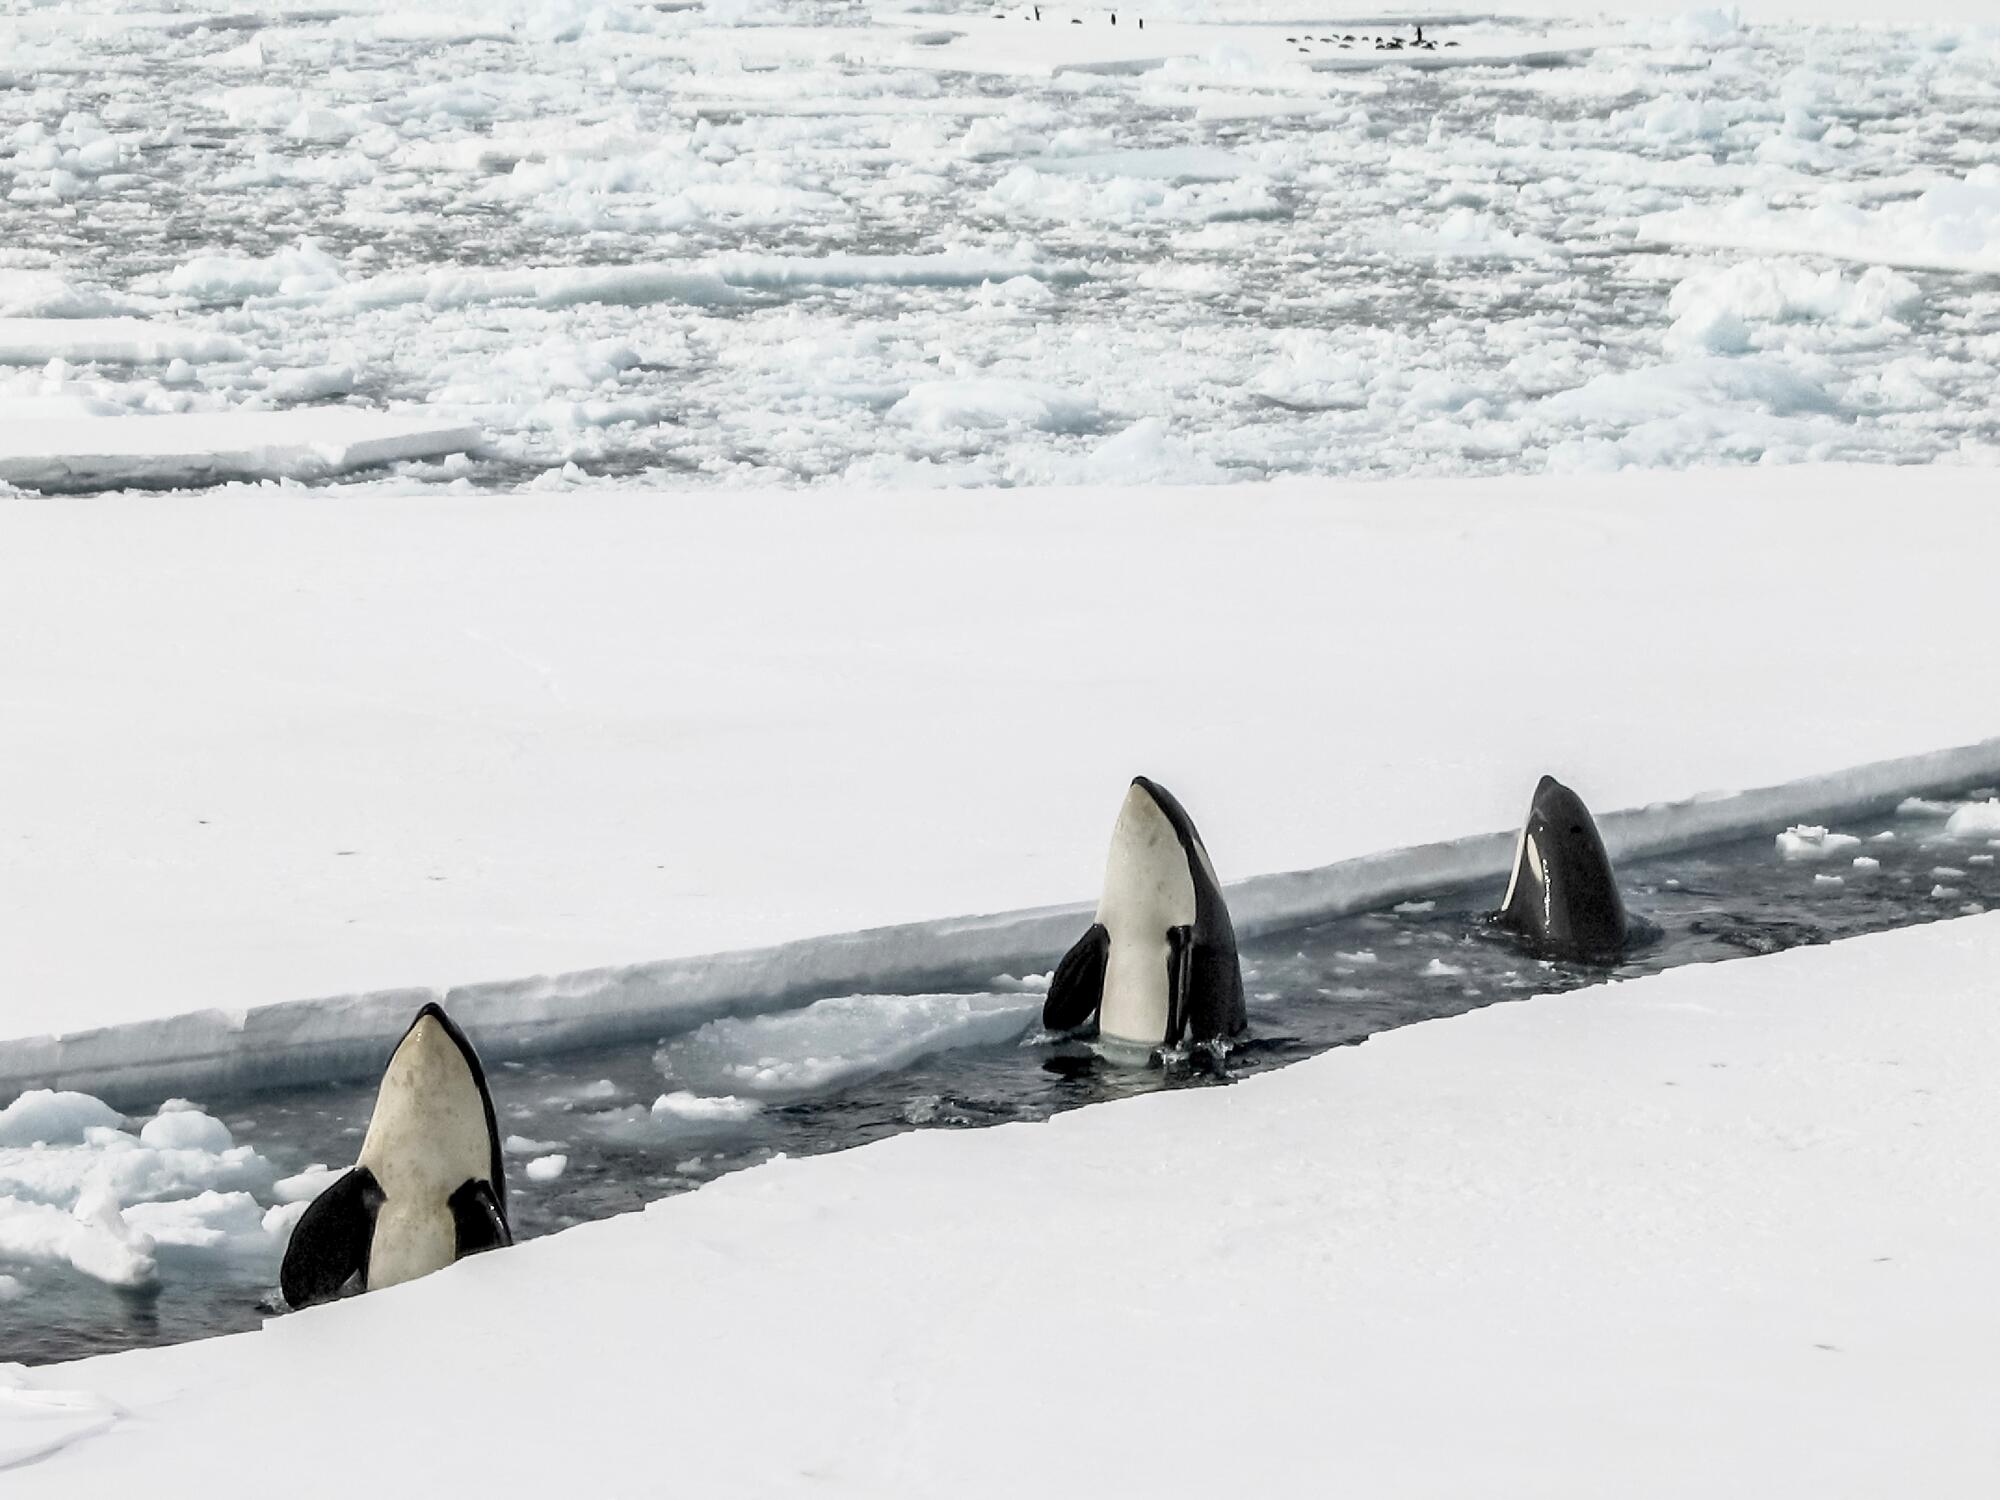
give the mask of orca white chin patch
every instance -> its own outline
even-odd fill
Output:
[[[1156,1047],[1164,1040],[1171,1010],[1169,929],[1191,925],[1195,918],[1196,897],[1187,854],[1172,823],[1146,787],[1136,783],[1129,788],[1113,832],[1097,920],[1107,931],[1109,943],[1099,1024],[1101,1036]]]

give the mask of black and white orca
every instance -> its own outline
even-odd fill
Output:
[[[1044,1027],[1057,1032],[1083,1031],[1095,1020],[1099,1038],[1151,1048],[1223,1041],[1244,1031],[1248,1021],[1234,929],[1210,858],[1188,814],[1169,792],[1142,776],[1132,782],[1114,828],[1096,921],[1057,965],[1043,1012]]]
[[[426,1004],[401,1039],[386,1067],[356,1166],[316,1197],[294,1229],[281,1267],[280,1286],[286,1303],[295,1308],[334,1298],[358,1277],[363,1290],[374,1290],[430,1274],[469,1254],[512,1244],[502,1150],[487,1084],[476,1052],[440,1006]]]
[[[1527,820],[1518,838],[1511,880],[1494,923],[1518,934],[1536,951],[1546,957],[1596,962],[1613,961],[1633,944],[1641,929],[1627,914],[1607,852],[1590,813],[1576,793],[1547,775],[1538,784]]]

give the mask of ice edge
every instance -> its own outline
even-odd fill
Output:
[[[155,1100],[163,1094],[289,1086],[371,1073],[421,1003],[441,998],[490,1062],[676,1032],[725,1016],[763,1013],[830,996],[867,990],[910,992],[983,983],[996,974],[1045,970],[1072,940],[1088,906],[1075,904],[920,922],[807,938],[776,946],[457,986],[444,991],[410,988],[274,1003],[235,1014],[212,1010],[61,1035],[0,1041],[0,1098],[34,1086],[82,1090],[116,1103]],[[1798,820],[1864,816],[1901,800],[2000,775],[2000,738],[1884,761],[1724,796],[1703,795],[1606,814],[1598,821],[1613,859],[1625,860],[1717,842]],[[1239,934],[1254,936],[1389,904],[1414,895],[1502,879],[1513,850],[1512,829],[1362,856],[1314,869],[1253,877],[1227,886]]]

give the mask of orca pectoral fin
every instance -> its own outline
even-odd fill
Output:
[[[1100,1007],[1109,949],[1108,931],[1102,924],[1093,924],[1057,965],[1043,1010],[1043,1025],[1050,1032],[1076,1031],[1091,1021]]]
[[[356,1275],[365,1281],[376,1215],[384,1196],[371,1171],[359,1166],[335,1181],[312,1202],[294,1228],[281,1265],[280,1286],[285,1303],[296,1309],[335,1298]]]
[[[1220,948],[1210,943],[1190,942],[1185,952],[1186,989],[1180,1012],[1185,1016],[1187,1041],[1197,1044],[1225,1040],[1247,1029],[1247,1010],[1238,955],[1232,948]]]
[[[512,1245],[511,1233],[491,1185],[482,1179],[470,1178],[447,1201],[454,1220],[456,1239],[457,1258]]]

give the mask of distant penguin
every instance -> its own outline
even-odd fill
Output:
[[[1511,879],[1494,923],[1520,935],[1536,951],[1546,957],[1597,962],[1616,960],[1638,935],[1620,896],[1610,861],[1592,817],[1579,796],[1550,776],[1543,776],[1536,790],[1527,821],[1519,835]]]
[[[364,1290],[374,1290],[427,1275],[473,1253],[511,1244],[502,1150],[482,1068],[470,1043],[435,1002],[420,1011],[389,1059],[355,1168],[324,1189],[297,1222],[283,1261],[279,1283],[286,1303],[295,1308],[331,1299],[358,1277]]]
[[[1043,1023],[1050,1031],[1081,1031],[1095,1018],[1100,1038],[1148,1047],[1218,1042],[1244,1031],[1248,1017],[1235,934],[1213,865],[1192,820],[1171,793],[1142,776],[1132,782],[1114,827],[1096,921],[1057,965],[1044,1008]]]

